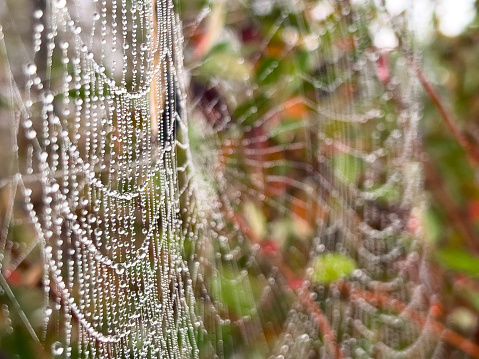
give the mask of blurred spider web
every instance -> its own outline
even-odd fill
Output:
[[[437,297],[425,263],[421,229],[422,184],[417,129],[420,112],[416,80],[409,63],[415,56],[405,17],[391,17],[381,3],[362,1],[184,1],[54,1],[29,5],[31,16],[9,4],[3,11],[2,52],[2,121],[5,153],[2,157],[2,286],[9,301],[40,346],[56,357],[192,357],[365,358],[440,357],[442,346],[439,339],[442,330],[434,320]],[[43,315],[25,315],[20,296],[9,287],[30,287],[29,292],[44,298]]]

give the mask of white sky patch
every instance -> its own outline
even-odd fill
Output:
[[[439,21],[439,29],[445,36],[453,37],[462,33],[473,19],[476,14],[474,6],[474,0],[387,0],[386,5],[391,15],[396,16],[408,10],[412,28],[418,39],[427,41],[433,33],[432,20],[434,12],[434,6],[436,3],[436,10]]]
[[[476,14],[474,6],[474,0],[438,0],[437,11],[439,18],[439,29],[444,35],[452,37],[456,36],[463,32],[467,26],[474,18]]]
[[[398,15],[404,11],[408,9],[408,5],[410,5],[410,0],[389,0],[385,2],[388,10],[390,14],[394,16]]]

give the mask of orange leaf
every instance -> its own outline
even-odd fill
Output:
[[[479,200],[474,200],[470,202],[469,201],[468,211],[470,220],[473,221],[479,220]]]

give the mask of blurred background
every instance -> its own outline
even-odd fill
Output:
[[[391,14],[399,18],[407,10],[411,10],[406,20],[413,34],[410,40],[419,54],[420,64],[418,71],[424,79],[427,89],[420,89],[421,119],[419,123],[425,192],[425,206],[417,220],[424,233],[423,238],[433,277],[437,282],[442,305],[440,316],[445,325],[471,342],[479,345],[479,163],[476,156],[479,151],[479,1],[467,0],[422,0],[412,1],[388,0],[385,6]],[[200,79],[219,74],[232,83],[230,90],[236,89],[234,83],[245,76],[257,76],[264,68],[245,65],[237,60],[238,47],[248,53],[265,34],[268,21],[264,21],[269,1],[256,0],[251,3],[257,10],[245,14],[238,10],[223,18],[219,15],[206,26],[196,26],[202,9],[207,5],[207,1],[179,0],[177,8],[183,20],[185,40],[185,68]],[[39,254],[33,251],[12,273],[8,273],[8,286],[0,290],[0,358],[48,358],[49,354],[43,353],[31,337],[22,319],[14,309],[20,305],[35,329],[42,328],[42,293],[40,283],[42,267]],[[14,34],[6,39],[9,50],[9,59],[1,57],[1,66],[19,77],[23,70],[14,59],[22,59],[30,42],[30,15],[37,4],[22,0],[7,0],[0,3],[0,22],[6,34]],[[34,236],[32,229],[23,225],[20,209],[14,223],[4,223],[8,213],[16,210],[17,202],[12,209],[11,193],[0,189],[0,217],[8,253],[20,252],[30,244],[27,239]],[[12,134],[8,116],[9,92],[2,92],[0,96],[0,183],[15,171],[11,158]],[[239,21],[245,24],[245,17],[253,26],[244,25],[239,42],[230,46],[213,46],[218,40],[220,29],[225,23]],[[258,204],[251,200],[246,204],[245,217],[255,234],[265,233],[267,215]],[[263,251],[277,251],[291,226],[302,227],[297,223],[284,221],[276,224],[270,231],[277,234],[278,244],[273,240],[263,241]],[[199,81],[191,86],[189,96],[200,103],[204,100],[207,108],[213,98],[218,98],[215,87],[206,88]],[[295,82],[283,83],[281,74],[274,74],[265,81],[257,81],[258,92],[277,86],[296,86]],[[268,54],[279,53],[297,34],[283,34],[282,39],[274,39],[266,44]],[[398,45],[394,34],[383,32],[374,38],[374,46],[378,48],[391,48]],[[361,170],[352,163],[346,162],[343,177],[356,178]],[[447,358],[468,358],[464,352],[452,346],[447,351]],[[201,134],[196,138],[194,125],[190,133],[192,145],[201,149]],[[302,116],[304,110],[300,107],[289,108],[289,117]],[[298,51],[291,63],[301,64],[307,51]],[[290,207],[295,216],[304,217],[301,208]],[[6,89],[10,80],[2,71],[1,82]],[[237,106],[237,116],[254,105]],[[345,261],[343,271],[349,273],[350,263],[338,256],[337,261]],[[326,13],[317,16],[332,16],[333,9],[323,9]],[[54,328],[50,328],[49,343],[54,341]],[[211,120],[213,128],[220,127],[220,120]],[[218,9],[212,6],[210,14],[212,19]],[[296,71],[294,64],[292,69],[285,67],[282,71]],[[308,234],[308,226],[298,230]],[[449,124],[441,111],[447,111]],[[221,119],[221,111],[213,107],[209,111],[218,111]],[[222,301],[227,302],[232,298],[224,297]],[[215,118],[210,112],[206,117]],[[387,69],[387,64],[379,67]]]

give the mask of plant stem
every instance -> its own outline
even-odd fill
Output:
[[[456,125],[454,118],[444,104],[436,90],[427,78],[422,70],[415,60],[410,56],[406,57],[413,68],[421,84],[431,100],[439,112],[444,122],[451,132],[451,133],[457,141],[463,148],[474,165],[479,165],[479,150],[472,144],[468,140]]]
[[[420,328],[424,328],[429,320],[429,329],[435,334],[442,337],[444,341],[461,350],[472,358],[479,359],[479,345],[476,344],[448,328],[443,324],[433,318],[429,318],[403,303],[382,293],[373,293],[353,286],[345,282],[339,282],[339,288],[343,294],[351,298],[358,297],[363,299],[375,306],[390,309],[407,317]],[[430,308],[430,312],[433,317],[438,313],[443,311],[439,302],[433,302]]]

